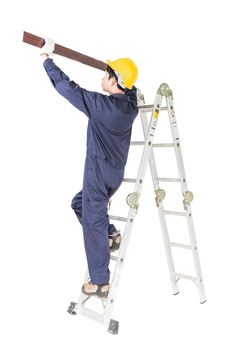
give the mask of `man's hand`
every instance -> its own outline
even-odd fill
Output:
[[[45,42],[44,46],[40,49],[40,54],[43,55],[44,58],[46,53],[47,57],[51,55],[52,55],[53,52],[55,48],[55,44],[54,40],[49,38],[45,38]]]

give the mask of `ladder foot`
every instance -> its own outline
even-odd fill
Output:
[[[119,322],[111,319],[110,322],[109,326],[108,331],[109,332],[114,335],[118,334],[119,324]]]
[[[173,294],[174,296],[179,294],[181,292],[178,292]]]
[[[68,308],[67,312],[71,314],[72,315],[76,315],[76,312],[74,311],[76,304],[77,303],[71,302],[70,306]]]
[[[204,304],[207,300],[203,300],[205,301],[200,302],[200,304]]]

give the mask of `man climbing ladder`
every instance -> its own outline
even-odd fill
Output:
[[[67,312],[73,315],[80,314],[108,327],[108,331],[113,334],[118,334],[119,322],[112,318],[112,313],[129,243],[132,230],[139,206],[139,201],[148,163],[151,171],[156,205],[159,216],[173,294],[177,295],[179,291],[178,282],[183,279],[191,280],[198,288],[200,303],[205,303],[206,299],[194,226],[191,205],[193,194],[188,188],[183,161],[179,136],[174,108],[172,91],[166,83],[162,83],[157,91],[154,104],[145,106],[144,95],[133,86],[137,77],[137,69],[134,63],[129,59],[119,59],[108,64],[59,45],[50,40],[46,40],[45,45],[43,39],[32,34],[24,32],[23,42],[42,48],[41,54],[44,59],[44,66],[49,77],[56,90],[78,109],[86,114],[89,119],[87,137],[87,147],[83,188],[73,199],[72,206],[83,228],[88,267],[78,302],[71,302]],[[75,82],[70,80],[54,63],[49,57],[52,52],[102,70],[106,72],[102,82],[103,89],[109,96],[81,89]],[[179,177],[175,178],[165,178],[159,177],[153,150],[162,147],[172,148],[175,152]],[[107,215],[107,206],[109,199],[118,189],[122,181],[134,183],[134,191],[127,195],[126,202],[130,208],[126,217]],[[165,191],[160,185],[161,182],[180,183],[183,199],[183,211],[167,210],[164,205]],[[166,217],[172,215],[186,220],[189,238],[189,243],[170,241]],[[130,146],[144,146],[141,159],[136,178],[123,178],[125,166]],[[194,272],[190,275],[177,271],[172,253],[173,249],[190,250],[194,264]],[[153,143],[159,115],[163,111],[167,111],[172,137],[172,143]],[[132,125],[137,114],[139,109],[143,130],[144,140],[130,142]],[[85,305],[94,296],[104,306],[101,313]],[[109,220],[122,221],[126,224],[122,236],[115,226],[109,223]],[[110,284],[109,260],[116,261]],[[118,249],[118,255],[108,254]],[[148,123],[147,113],[152,113]]]
[[[121,238],[120,233],[113,224],[110,224],[107,209],[109,200],[118,189],[123,181],[125,167],[127,160],[131,136],[132,125],[138,113],[136,90],[134,86],[138,73],[135,63],[128,58],[121,58],[114,61],[107,61],[108,65],[102,83],[102,88],[108,95],[90,91],[82,88],[68,77],[49,57],[54,52],[55,44],[52,39],[46,39],[45,44],[41,49],[41,55],[44,60],[44,67],[55,89],[73,105],[88,117],[87,140],[87,146],[84,172],[83,189],[73,197],[71,205],[83,229],[85,249],[90,277],[90,281],[85,283],[82,288],[82,292],[88,296],[107,297],[109,289],[110,270],[109,272],[110,252],[119,249]]]

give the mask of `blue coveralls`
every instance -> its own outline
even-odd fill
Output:
[[[83,228],[85,248],[89,272],[92,283],[97,284],[108,284],[110,276],[109,266],[110,258],[109,240],[108,235],[116,230],[115,226],[109,223],[109,218],[107,212],[109,199],[117,190],[120,186],[122,182],[130,144],[132,125],[138,113],[136,93],[136,88],[134,87],[123,95],[118,93],[109,96],[87,90],[82,88],[69,78],[60,68],[56,66],[52,59],[48,58],[44,63],[44,67],[55,89],[72,104],[81,111],[88,117],[87,140],[87,147],[84,171],[83,188],[73,199],[71,205],[77,216],[77,217]]]

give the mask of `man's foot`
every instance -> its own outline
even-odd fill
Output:
[[[110,288],[109,284],[101,285],[92,284],[92,283],[90,280],[89,282],[84,284],[82,287],[82,292],[87,295],[92,296],[96,296],[100,298],[107,298],[109,292],[109,288]]]
[[[109,240],[110,252],[113,252],[119,249],[120,247],[121,242],[122,238],[122,237],[119,230],[115,232],[114,232],[111,234],[109,234]]]

